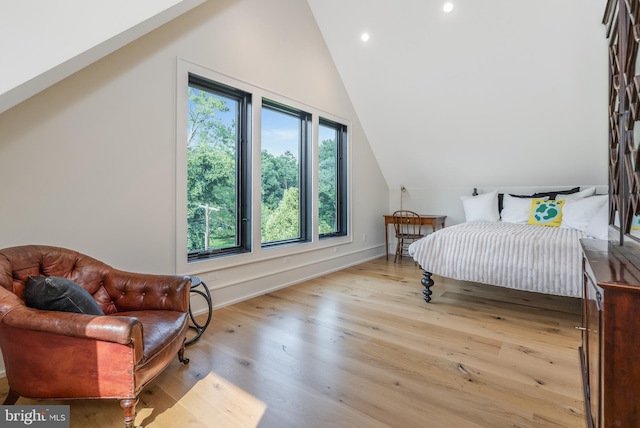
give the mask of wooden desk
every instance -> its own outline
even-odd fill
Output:
[[[421,222],[422,226],[430,226],[434,232],[437,230],[438,225],[440,225],[440,228],[444,228],[446,216],[438,215],[424,215],[420,214]],[[388,260],[389,253],[389,249],[388,245],[389,241],[388,226],[393,224],[393,214],[385,215],[384,216],[385,232],[386,254],[386,259]]]

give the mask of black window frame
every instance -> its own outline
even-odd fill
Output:
[[[220,95],[238,101],[239,106],[236,118],[238,131],[236,142],[236,202],[238,210],[236,217],[236,230],[237,234],[236,245],[224,248],[193,251],[187,253],[187,261],[191,262],[204,260],[222,256],[246,253],[252,251],[251,226],[251,203],[252,199],[251,178],[251,126],[252,94],[219,82],[188,72],[188,86],[211,93]]]
[[[309,197],[310,193],[309,188],[311,182],[309,153],[310,153],[312,121],[312,114],[300,109],[266,98],[262,98],[262,103],[261,108],[266,108],[298,118],[299,122],[299,140],[298,144],[299,152],[299,175],[298,179],[299,191],[299,236],[296,238],[285,239],[260,243],[262,248],[268,248],[291,244],[311,241],[311,216],[309,212],[311,206]]]
[[[336,202],[337,206],[336,213],[336,230],[329,233],[319,234],[320,239],[348,236],[348,172],[347,157],[348,149],[347,145],[348,129],[347,125],[328,119],[320,117],[318,126],[324,126],[336,129],[337,162],[336,169],[336,178],[337,182],[336,189]],[[318,140],[318,144],[322,143]]]

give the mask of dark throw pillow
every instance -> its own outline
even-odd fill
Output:
[[[52,276],[30,276],[25,284],[24,300],[27,306],[38,309],[79,313],[97,315],[104,315],[103,311],[87,290],[72,281],[65,278]]]
[[[542,198],[548,196],[550,200],[555,200],[558,194],[566,195],[569,194],[577,193],[580,191],[580,187],[575,187],[575,188],[564,190],[556,191],[544,192],[540,192],[533,194],[534,199],[535,198]]]
[[[576,187],[569,189],[556,191],[542,192],[538,192],[531,195],[520,195],[510,194],[510,196],[520,198],[542,198],[547,197],[551,200],[554,200],[558,194],[563,194],[563,195],[576,193],[580,191],[580,187]],[[499,192],[498,197],[498,207],[500,213],[503,208],[503,194]]]

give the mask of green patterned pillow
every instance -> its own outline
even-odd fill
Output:
[[[562,208],[565,204],[565,200],[547,200],[539,198],[534,198],[532,201],[532,206],[528,224],[555,227],[559,227],[562,221]]]

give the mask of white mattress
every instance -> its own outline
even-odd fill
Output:
[[[555,295],[578,297],[582,297],[582,258],[579,239],[587,237],[583,232],[572,229],[500,222],[489,222],[479,221],[459,224],[441,229],[410,245],[409,252],[425,271],[445,277]]]

